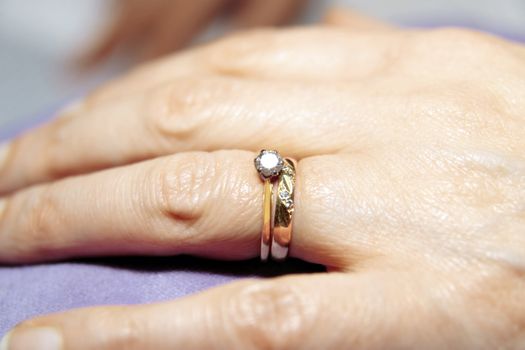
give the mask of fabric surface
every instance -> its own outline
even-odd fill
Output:
[[[287,273],[323,271],[322,267],[294,260],[290,260],[282,264],[274,263],[262,264],[257,259],[239,262],[221,262],[181,256],[177,257],[134,257],[91,259],[45,264],[21,266],[0,266],[0,336],[23,320],[37,315],[60,311],[78,307],[109,304],[134,304],[168,300],[180,297],[240,278],[257,277],[269,277]],[[47,117],[34,117],[34,123],[42,123]],[[1,135],[0,139],[7,138],[14,135]],[[24,129],[32,127],[25,124]]]
[[[79,307],[95,305],[146,303],[174,299],[240,278],[257,277],[270,277],[288,273],[323,271],[322,267],[294,260],[290,260],[282,264],[275,263],[263,264],[256,260],[237,262],[220,262],[187,257],[134,257],[132,258],[113,258],[73,261],[38,265],[7,267],[0,267],[0,334],[3,334],[18,323],[33,316]]]

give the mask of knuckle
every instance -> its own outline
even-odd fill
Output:
[[[32,208],[29,214],[29,234],[36,237],[31,237],[33,241],[42,241],[42,238],[52,235],[53,230],[56,226],[57,221],[60,221],[55,201],[47,189],[44,189],[38,197],[33,200]]]
[[[32,254],[39,256],[45,256],[46,251],[53,249],[53,246],[60,243],[60,237],[57,237],[57,228],[61,227],[61,222],[65,219],[61,216],[57,203],[48,186],[33,191],[27,194],[25,205],[27,215],[25,217],[25,224],[22,224],[23,230],[21,234],[13,236],[15,241],[13,245],[17,248],[19,257],[23,259],[25,255]]]
[[[192,78],[182,78],[175,84],[170,84],[150,91],[145,95],[142,106],[144,118],[145,128],[148,131],[155,137],[161,136],[160,140],[172,142],[187,142],[188,138],[192,137],[205,123],[208,118],[205,112],[206,108],[212,104],[215,94],[211,93],[205,82]]]
[[[203,209],[203,206],[210,193],[214,176],[216,175],[217,169],[214,159],[204,152],[194,152],[183,154],[170,158],[160,172],[162,186],[161,191],[169,213],[175,216],[188,219],[198,218]]]
[[[237,294],[232,297],[227,305],[228,311],[232,316],[231,331],[233,336],[250,347],[265,349],[275,349],[296,348],[301,345],[301,341],[314,325],[315,317],[315,311],[312,304],[307,302],[305,295],[300,292],[298,288],[272,281],[252,284],[242,288]]]
[[[213,192],[214,185],[217,172],[217,166],[212,156],[203,152],[194,152],[177,155],[169,158],[160,164],[160,168],[154,170],[157,172],[159,179],[156,183],[158,187],[155,191],[158,193],[161,207],[161,212],[166,216],[180,228],[182,232],[196,231],[192,229],[202,216],[206,206]]]
[[[231,36],[212,45],[208,49],[203,51],[203,61],[212,71],[222,75],[238,77],[253,76],[267,76],[271,71],[280,72],[286,67],[289,71],[292,67],[282,57],[286,57],[292,60],[297,57],[297,67],[308,67],[312,69],[326,69],[334,77],[348,66],[345,58],[349,51],[348,36],[347,32],[335,28],[321,27],[312,28],[270,29],[260,29],[252,30]],[[303,75],[313,74],[297,68],[297,73]],[[325,60],[327,56],[342,57],[342,59]]]
[[[176,225],[177,231],[183,233],[179,240],[188,239],[187,243],[198,242],[203,239],[210,239],[208,231],[213,228],[213,239],[218,241],[232,236],[232,230],[239,230],[237,238],[241,240],[252,235],[248,227],[258,227],[253,221],[259,218],[257,211],[259,205],[258,198],[260,187],[256,176],[249,176],[248,172],[254,173],[250,161],[246,160],[246,167],[238,166],[247,158],[251,159],[253,155],[249,152],[232,151],[209,152],[193,152],[183,153],[166,158],[153,170],[157,177],[154,190],[157,194],[163,216],[168,219],[170,225]]]

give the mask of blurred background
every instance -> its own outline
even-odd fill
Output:
[[[13,135],[45,119],[62,105],[79,97],[97,85],[137,64],[190,45],[210,40],[231,30],[262,25],[305,24],[319,21],[330,6],[346,7],[402,26],[431,27],[446,25],[464,26],[491,32],[513,40],[525,42],[525,0],[335,0],[127,0],[0,0],[0,140]]]

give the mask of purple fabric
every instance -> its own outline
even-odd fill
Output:
[[[118,304],[132,304],[168,300],[176,298],[237,279],[248,277],[268,277],[288,273],[322,271],[322,267],[294,260],[281,264],[274,263],[262,264],[257,260],[241,262],[220,262],[187,257],[137,257],[84,260],[38,265],[10,267],[0,267],[0,334],[4,333],[21,321],[34,316],[84,306]]]

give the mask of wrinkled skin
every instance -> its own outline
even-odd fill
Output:
[[[59,331],[64,348],[94,349],[145,348],[333,348],[374,349],[395,348],[517,349],[525,347],[525,48],[495,37],[460,29],[402,30],[339,12],[328,16],[328,25],[299,29],[251,31],[144,66],[99,90],[62,113],[58,119],[19,138],[8,146],[0,180],[5,205],[0,225],[0,261],[16,264],[81,256],[135,254],[190,254],[221,259],[240,259],[257,257],[261,223],[262,185],[252,163],[256,151],[267,146],[299,160],[294,231],[290,256],[326,265],[329,273],[289,276],[265,281],[244,281],[171,302],[142,306],[89,308],[41,317],[20,324],[10,336],[12,348],[30,340],[34,326]]]

